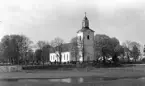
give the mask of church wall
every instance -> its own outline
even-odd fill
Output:
[[[77,34],[78,40],[79,41],[83,39],[83,32],[80,32]]]
[[[61,59],[62,61],[60,62],[66,62],[71,61],[71,56],[70,52],[63,52],[61,53],[62,57]],[[50,53],[50,61],[53,62],[57,61],[57,62],[61,61],[58,59],[60,58],[56,56],[56,53]]]
[[[58,61],[60,60],[57,58],[55,53],[50,53],[50,60],[51,62]]]
[[[70,52],[65,52],[61,53],[62,55],[62,62],[67,62],[71,60],[70,56]]]
[[[79,32],[78,34],[77,32],[78,41],[77,39],[78,44],[80,44],[81,40],[83,43],[83,34],[84,36],[83,32]],[[79,50],[78,54],[79,52],[78,59],[80,61],[82,61],[83,57],[82,58],[83,54],[82,56],[82,50],[81,52],[82,48],[80,47],[83,47],[79,45],[79,46],[78,45]]]
[[[87,60],[94,60],[94,32],[87,30],[89,31],[84,32],[84,51],[85,55],[84,53],[84,58],[85,62]],[[88,40],[88,36],[89,34],[89,38]]]
[[[84,32],[84,45],[91,45],[91,47],[94,43],[94,32],[92,32],[88,30],[89,31]],[[89,41],[87,38],[88,34],[89,36]]]

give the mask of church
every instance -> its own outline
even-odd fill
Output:
[[[76,61],[76,60],[81,62],[84,61],[91,61],[95,60],[94,45],[94,32],[93,30],[89,28],[89,21],[87,17],[86,18],[86,14],[82,22],[82,27],[81,29],[77,31],[77,40],[78,54],[77,59],[72,55],[71,54],[72,50],[71,48],[72,44],[71,43],[67,43],[62,45],[62,50],[61,57],[62,55],[61,59],[62,61],[60,62],[65,62]],[[50,61],[53,62],[59,62],[59,55],[55,54],[58,52],[50,52]],[[65,48],[65,49],[63,48],[64,46]]]

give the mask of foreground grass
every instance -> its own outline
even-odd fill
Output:
[[[91,76],[106,77],[116,77],[120,78],[125,77],[138,77],[145,76],[145,66],[143,65],[140,66],[126,67],[109,68],[95,68],[91,70],[86,70],[85,68],[79,69],[75,69],[75,68],[72,70],[27,70],[20,72],[4,73],[0,73],[0,79],[7,78],[58,78],[73,77],[80,77]]]
[[[57,82],[59,83],[48,82],[48,80],[40,81],[30,81],[12,82],[6,82],[0,81],[0,86],[144,86],[145,82],[145,78],[141,79],[139,78],[145,77],[145,66],[143,65],[139,66],[126,67],[108,68],[97,68],[87,71],[85,70],[87,69],[82,69],[64,70],[51,70],[53,71],[47,70],[29,70],[20,72],[6,73],[0,73],[0,78],[3,79],[7,79],[7,78],[11,79],[16,78],[16,79],[27,78],[25,79],[30,78],[30,79],[33,78],[58,78],[75,77],[90,77],[93,79],[87,81],[87,79],[82,83],[78,83],[74,82],[70,83],[63,83]],[[98,80],[91,77],[104,77],[112,78],[116,78],[118,79],[106,80]]]

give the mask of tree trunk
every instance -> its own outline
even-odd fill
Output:
[[[59,56],[60,60],[60,65],[62,62],[62,54],[61,56],[62,50],[62,43],[59,47],[59,54],[60,58]]]
[[[106,62],[106,59],[104,55],[103,57],[103,64],[107,63]]]
[[[43,68],[44,66],[44,60],[43,62]]]
[[[42,60],[43,66],[44,68],[44,56],[42,56]]]
[[[62,59],[61,51],[60,53],[59,51],[59,55],[60,65],[62,63],[61,59]]]
[[[125,61],[124,55],[122,58],[123,62]]]
[[[136,62],[136,57],[135,59],[135,64]]]
[[[112,58],[112,59],[114,63],[114,65],[116,65],[118,61],[117,55],[115,54]]]
[[[75,60],[77,63],[77,55],[75,50]]]
[[[77,63],[77,56],[75,56],[76,60],[75,60]]]
[[[127,52],[128,64],[130,62],[130,58]]]
[[[9,59],[9,62],[13,65],[11,56]]]

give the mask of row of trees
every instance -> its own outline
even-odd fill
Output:
[[[59,58],[60,64],[61,62],[61,57],[62,59],[61,54],[62,50],[62,46],[64,43],[64,41],[60,38],[55,38],[55,39],[50,42],[52,43],[48,43],[44,41],[38,41],[37,45],[38,47],[38,48],[35,52],[35,59],[38,64],[40,64],[42,62],[44,66],[44,63],[49,61],[49,56],[50,52],[54,52]]]
[[[96,35],[95,36],[95,46],[96,56],[101,57],[102,55],[103,59],[103,63],[106,63],[106,59],[110,57],[112,57],[113,62],[115,62],[116,64],[117,60],[117,56],[119,56],[119,55],[124,53],[123,48],[120,44],[119,40],[115,38],[110,38],[109,36],[105,35],[98,34]]]
[[[32,42],[33,41],[28,40],[30,39],[23,35],[6,35],[1,39],[0,48],[0,53],[1,57],[0,59],[4,61],[8,61],[13,64],[19,64],[20,60],[23,60],[27,58],[25,58],[26,56],[26,52],[30,51],[32,49],[29,47]]]
[[[62,47],[61,49],[61,47],[64,42],[61,38],[56,38],[49,43],[44,41],[38,41],[35,45],[37,48],[34,52],[32,48],[33,44],[31,43],[33,43],[29,38],[23,35],[6,35],[1,39],[0,46],[0,60],[3,62],[8,62],[12,64],[26,64],[32,62],[32,63],[36,63],[38,64],[43,63],[44,66],[44,63],[49,61],[49,56],[50,50],[56,52],[54,51],[59,51],[59,55],[61,52]],[[60,56],[60,60],[61,62],[61,58]]]
[[[44,63],[49,61],[49,55],[50,51],[56,52],[57,51],[56,55],[60,56],[59,57],[60,63],[61,61],[61,53],[63,48],[65,48],[66,47],[62,47],[64,43],[63,39],[59,38],[56,38],[49,43],[44,41],[38,41],[36,45],[37,47],[37,48],[34,52],[32,49],[32,44],[33,42],[27,37],[23,35],[6,35],[1,39],[0,46],[0,57],[1,61],[5,61],[9,62],[13,64],[18,64],[34,62],[39,63],[37,64],[43,63],[44,66]],[[140,53],[139,48],[140,50],[140,44],[136,42],[128,41],[125,42],[121,45],[118,39],[114,37],[112,38],[106,35],[100,34],[96,34],[94,44],[95,42],[95,53],[96,59],[99,59],[99,57],[103,57],[103,63],[106,63],[107,58],[111,57],[114,63],[117,63],[118,61],[117,57],[121,55],[125,56],[125,54],[128,58],[128,62],[129,60],[129,58],[132,57],[136,60],[139,57]],[[77,41],[77,37],[73,37],[70,42],[72,43],[71,50],[72,48],[71,53],[73,57],[77,60],[78,52]]]
[[[139,51],[140,47],[140,44],[136,42],[132,41],[126,41],[121,45],[118,39],[114,37],[112,37],[112,38],[106,35],[98,34],[96,34],[95,37],[95,52],[97,57],[101,57],[102,55],[103,59],[103,63],[105,63],[106,59],[107,58],[112,57],[112,61],[116,64],[118,62],[118,58],[117,57],[121,55],[122,55],[122,57],[123,59],[125,55],[126,56],[128,57],[128,62],[130,61],[130,57],[133,57],[135,60],[136,62],[136,58],[137,60],[140,54],[140,49]]]
[[[117,38],[113,37],[112,38],[106,35],[102,34],[96,34],[94,39],[95,53],[96,60],[99,60],[101,56],[102,58],[103,56],[103,63],[105,64],[108,58],[112,58],[112,61],[116,64],[118,61],[118,56],[122,56],[123,60],[126,55],[128,58],[128,62],[130,62],[130,58],[133,57],[135,61],[137,60],[140,55],[140,49],[141,45],[138,43],[134,41],[125,41],[124,43],[120,44],[119,40]],[[72,54],[74,58],[75,56],[77,60],[78,52],[77,37],[75,37],[71,39],[71,42],[73,46],[72,47],[72,52],[73,50]],[[85,52],[84,50],[83,52]]]

